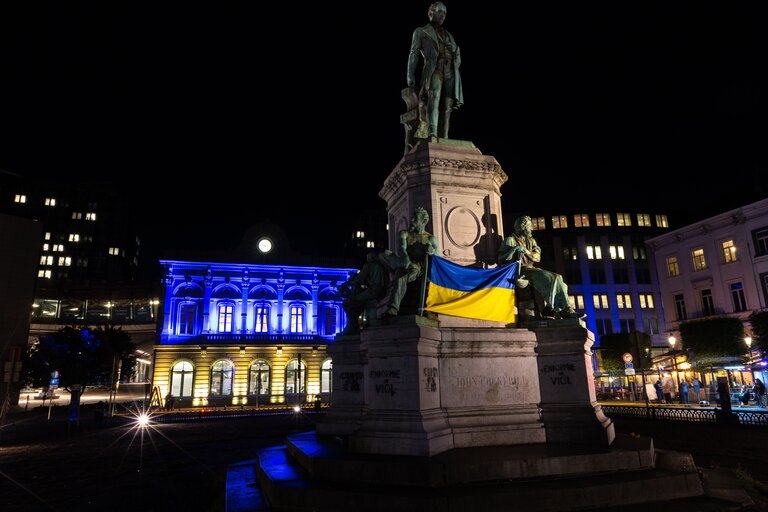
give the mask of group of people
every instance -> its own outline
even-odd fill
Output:
[[[706,393],[706,389],[702,388],[700,380],[694,376],[690,381],[686,378],[680,379],[676,387],[671,375],[666,375],[663,380],[659,379],[654,384],[658,403],[672,404],[676,396],[679,396],[679,402],[683,404],[696,403],[700,403],[706,400],[706,396],[702,397],[702,392]],[[743,405],[747,405],[752,397],[758,407],[768,407],[765,384],[757,377],[753,386],[746,383],[740,387],[739,396],[739,400]]]
[[[764,407],[768,406],[767,402],[766,389],[765,384],[758,378],[756,378],[754,384],[745,383],[741,386],[739,394],[739,400],[742,405],[748,405],[751,398],[754,399],[758,407]]]

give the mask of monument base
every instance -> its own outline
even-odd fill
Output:
[[[552,512],[575,510],[606,510],[640,504],[658,504],[676,500],[701,502],[727,504],[705,496],[705,488],[690,454],[655,450],[650,439],[619,436],[610,448],[592,449],[583,446],[539,444],[535,445],[454,449],[433,457],[421,457],[357,454],[346,449],[339,440],[318,438],[312,433],[289,436],[285,446],[261,450],[255,465],[264,500],[275,510],[314,511],[436,511],[445,512],[475,510],[507,512],[529,510]],[[242,464],[233,464],[229,470],[242,472]],[[244,503],[238,496],[231,496],[231,502]],[[239,487],[246,490],[256,482]]]

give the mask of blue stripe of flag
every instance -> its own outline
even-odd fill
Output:
[[[491,269],[479,269],[461,266],[437,256],[433,256],[430,277],[431,282],[443,287],[466,292],[495,287],[500,288],[515,289],[514,280],[516,275],[518,262],[513,263]]]

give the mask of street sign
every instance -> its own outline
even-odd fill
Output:
[[[624,353],[622,357],[623,361],[626,363],[631,363],[633,362],[633,358],[631,354],[629,353]]]
[[[626,368],[625,371],[625,375],[628,376],[634,376],[635,374],[635,370],[632,368]]]
[[[625,363],[625,368],[628,369],[633,368],[633,363]]]

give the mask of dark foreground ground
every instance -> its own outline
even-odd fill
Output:
[[[128,426],[97,426],[88,420],[88,410],[84,411],[84,421],[79,431],[68,433],[63,409],[48,423],[42,410],[14,415],[0,438],[0,508],[3,512],[18,511],[123,511],[223,511],[226,467],[233,462],[254,458],[258,448],[280,444],[287,433],[311,430],[322,415],[307,414],[283,416],[270,416],[178,424],[163,424],[145,431],[144,436]],[[618,432],[653,436],[657,447],[692,452],[699,466],[734,469],[748,486],[753,479],[758,482],[749,489],[758,503],[756,510],[768,510],[768,429],[621,420],[616,422]]]

